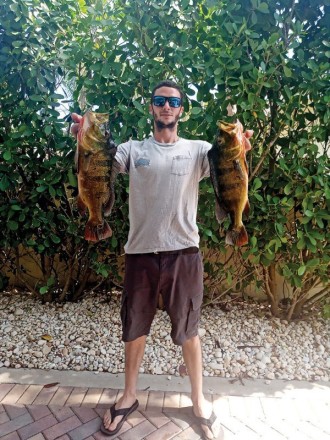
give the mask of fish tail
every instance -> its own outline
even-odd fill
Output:
[[[238,229],[233,229],[227,232],[225,240],[225,243],[231,245],[242,246],[247,244],[248,242],[248,235],[244,225],[243,225]]]
[[[100,240],[108,238],[112,236],[112,231],[109,225],[106,221],[103,221],[103,224],[96,224],[91,221],[88,221],[85,228],[85,234],[84,236],[86,240],[96,242]]]

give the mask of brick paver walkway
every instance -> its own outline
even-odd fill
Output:
[[[112,389],[71,387],[55,385],[51,386],[2,383],[0,387],[0,440],[94,440],[109,439],[99,431],[102,418],[106,409],[116,401],[121,391]],[[208,395],[207,397],[213,404],[214,410],[221,418],[225,434],[225,440],[235,439],[246,440],[254,439],[277,440],[330,440],[330,411],[328,398],[313,397],[312,392],[309,398],[289,398],[242,396],[228,396]],[[140,405],[137,411],[130,415],[116,438],[122,440],[165,440],[169,439],[184,440],[198,440],[202,438],[200,429],[196,424],[192,412],[190,399],[186,393],[151,391],[140,391],[138,397]]]

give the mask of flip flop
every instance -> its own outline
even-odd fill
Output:
[[[199,417],[195,416],[195,417],[199,423],[200,427],[202,425],[207,426],[212,433],[213,437],[211,438],[206,436],[206,435],[203,430],[203,433],[205,440],[219,440],[223,439],[223,430],[221,426],[219,430],[214,428],[217,428],[214,425],[217,420],[217,417],[213,410],[210,418],[207,419],[203,417]]]
[[[123,416],[122,418],[114,430],[109,430],[105,427],[103,422],[100,428],[100,429],[102,433],[108,436],[112,436],[117,434],[120,430],[127,417],[138,408],[139,404],[138,400],[136,400],[130,408],[115,409],[116,402],[110,409],[111,418],[111,422],[113,421],[115,417],[119,416]]]

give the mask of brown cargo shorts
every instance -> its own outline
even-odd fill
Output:
[[[178,251],[141,254],[125,254],[125,270],[124,289],[122,297],[121,316],[124,342],[132,341],[143,335],[148,335],[157,307],[159,294],[162,295],[164,307],[170,318],[172,327],[171,338],[176,345],[181,345],[188,339],[198,334],[198,327],[203,294],[203,260],[198,248],[190,248]]]

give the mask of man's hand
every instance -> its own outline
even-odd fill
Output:
[[[76,139],[80,127],[80,123],[83,117],[75,113],[72,113],[71,115],[72,119],[74,122],[71,127],[71,133]]]
[[[248,140],[251,136],[252,138],[252,136],[254,132],[253,130],[246,130],[244,133],[245,136]]]
[[[253,135],[253,130],[246,130],[243,134],[244,138],[243,138],[245,149],[245,151],[248,151],[252,149],[251,142],[250,144],[249,137],[250,139]]]

